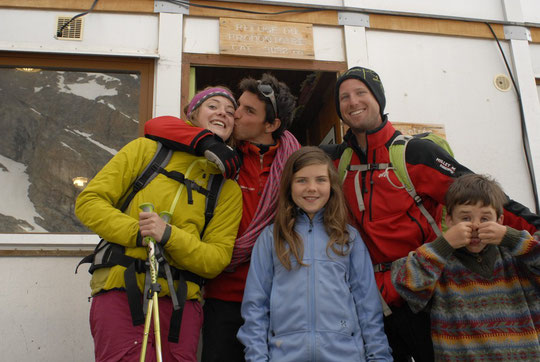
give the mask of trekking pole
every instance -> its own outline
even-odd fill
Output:
[[[148,308],[145,320],[143,340],[140,358],[140,362],[144,362],[145,360],[149,333],[152,314],[153,314],[155,343],[156,347],[156,358],[158,362],[162,361],[159,317],[158,298],[158,294],[160,290],[160,287],[157,281],[158,269],[158,264],[155,255],[155,242],[154,238],[148,236],[143,239],[148,243],[148,249],[149,253],[148,255],[150,268],[151,286],[148,292],[153,295],[149,301]],[[144,212],[154,212],[154,206],[150,203],[144,203],[139,205],[139,208]]]

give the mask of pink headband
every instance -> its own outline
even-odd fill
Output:
[[[230,100],[233,104],[235,109],[237,108],[237,104],[233,96],[230,92],[222,88],[217,87],[213,88],[209,88],[198,93],[193,97],[188,106],[186,117],[190,118],[191,113],[200,106],[203,102],[209,98],[216,96],[221,96],[225,97]]]

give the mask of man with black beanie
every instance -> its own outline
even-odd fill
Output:
[[[395,129],[384,112],[386,101],[383,85],[378,74],[372,70],[361,67],[353,67],[338,78],[335,90],[336,109],[339,116],[349,128],[341,145],[324,147],[339,167],[340,162],[348,162],[343,179],[343,187],[350,210],[352,222],[359,230],[368,249],[374,266],[376,281],[385,304],[385,328],[395,361],[410,361],[412,356],[415,362],[433,361],[433,348],[431,340],[429,314],[424,312],[414,314],[393,287],[390,272],[392,262],[408,254],[424,243],[433,241],[437,235],[413,199],[401,185],[390,164],[389,147],[400,132]],[[426,139],[414,138],[408,143],[405,156],[406,166],[411,180],[422,200],[424,206],[440,225],[444,196],[453,179],[471,171],[459,163],[441,147]],[[540,228],[540,218],[518,203],[510,200],[505,206],[504,219],[506,224],[518,228],[524,228],[533,233]],[[350,161],[342,156],[347,148],[353,149]]]

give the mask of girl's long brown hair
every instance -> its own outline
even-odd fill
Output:
[[[283,265],[287,270],[291,270],[290,255],[294,256],[299,265],[308,266],[302,262],[304,249],[303,240],[294,229],[298,213],[298,208],[293,201],[291,194],[291,186],[294,174],[304,167],[312,165],[327,165],[331,189],[330,197],[324,209],[323,220],[324,226],[329,238],[326,250],[329,256],[329,248],[336,254],[344,256],[349,253],[349,233],[347,229],[348,212],[344,197],[340,180],[332,161],[326,153],[317,147],[308,146],[300,149],[292,154],[285,164],[281,179],[277,211],[274,226],[274,235],[276,254]]]

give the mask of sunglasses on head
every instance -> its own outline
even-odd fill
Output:
[[[258,85],[257,87],[259,91],[262,95],[270,100],[273,107],[275,118],[277,118],[278,117],[276,101],[273,88],[268,84],[264,84],[259,81],[258,80]]]

